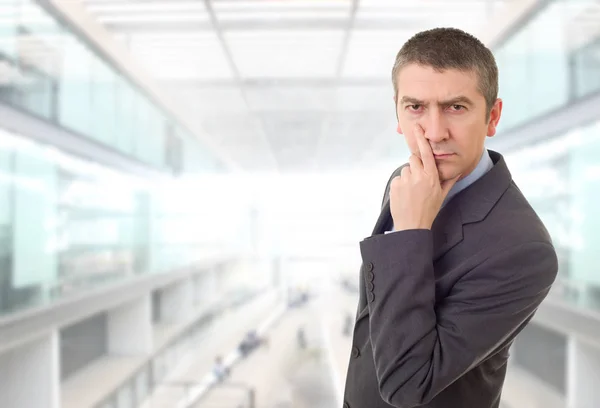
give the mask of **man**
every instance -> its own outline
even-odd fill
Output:
[[[217,382],[219,383],[223,381],[228,377],[230,373],[229,369],[230,368],[225,365],[221,356],[217,356],[215,359],[215,364],[213,368],[213,373]]]
[[[359,243],[363,262],[360,279],[360,297],[344,397],[344,408],[424,407],[429,408],[495,408],[499,406],[510,347],[515,337],[530,320],[549,290],[557,274],[557,259],[549,234],[514,182],[502,156],[484,148],[484,138],[494,136],[502,112],[502,102],[498,97],[498,70],[492,53],[475,37],[456,29],[433,29],[415,35],[399,51],[393,70],[398,132],[404,135],[411,153],[409,163],[394,172],[386,188],[382,210],[371,237]]]

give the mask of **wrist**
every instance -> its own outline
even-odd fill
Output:
[[[425,229],[429,230],[431,229],[431,225],[427,225],[423,223],[394,223],[394,231],[401,231],[412,230]]]

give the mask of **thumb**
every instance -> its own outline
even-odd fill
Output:
[[[452,188],[460,178],[463,174],[459,174],[459,175],[452,179],[444,181],[441,185],[442,193],[442,199],[445,199]]]

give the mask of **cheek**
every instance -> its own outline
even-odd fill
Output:
[[[399,129],[402,129],[402,133],[409,148],[412,153],[418,152],[418,146],[414,137],[412,134],[412,126],[414,126],[414,121],[410,120],[403,115],[399,117],[398,126]]]
[[[467,153],[470,151],[478,151],[480,147],[479,139],[483,140],[487,130],[487,126],[476,123],[456,123],[455,126],[450,126],[450,131],[456,144],[462,152]]]
[[[460,173],[459,170],[462,167],[460,166],[457,167],[455,164],[445,163],[438,163],[437,166],[440,181],[450,180],[451,179],[455,177]]]

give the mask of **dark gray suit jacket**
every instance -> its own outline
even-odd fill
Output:
[[[498,408],[510,347],[515,337],[530,320],[555,280],[558,268],[557,257],[547,230],[513,181],[501,154],[489,151],[495,166],[481,178],[451,199],[437,215],[431,230],[412,230],[383,234],[392,224],[386,187],[383,208],[372,235],[360,243],[362,259],[359,306],[344,396],[344,408],[424,407],[429,408]]]

